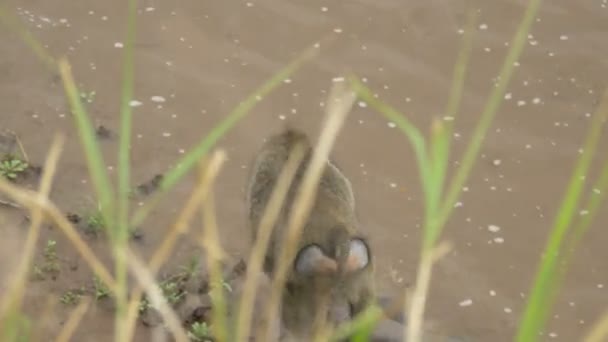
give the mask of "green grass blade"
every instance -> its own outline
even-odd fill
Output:
[[[450,145],[453,129],[454,121],[461,103],[465,80],[465,77],[473,43],[473,35],[475,24],[477,20],[477,11],[470,9],[468,17],[465,33],[462,40],[462,45],[456,62],[447,105],[446,107],[445,116],[447,120],[443,122],[435,120],[432,125],[431,130],[431,146],[430,165],[432,169],[432,181],[430,181],[432,197],[428,204],[433,206],[429,209],[429,213],[436,213],[439,207],[443,192],[450,153]],[[425,239],[424,246],[430,248],[437,240],[441,232],[442,227],[436,224],[435,214],[430,214],[427,219],[428,231],[425,231]]]
[[[45,66],[55,73],[57,70],[57,64],[55,60],[39,41],[35,38],[33,34],[17,20],[13,16],[9,15],[4,6],[0,5],[0,22],[3,22],[8,28],[13,30],[18,33],[23,42],[24,42],[45,65]]]
[[[423,188],[423,192],[427,195],[429,183],[428,177],[429,173],[429,167],[427,161],[426,141],[423,135],[405,116],[389,105],[379,100],[374,97],[371,90],[366,86],[355,76],[351,76],[349,79],[352,87],[358,97],[369,104],[370,106],[383,115],[389,120],[395,123],[401,132],[408,138],[413,149],[418,166]]]
[[[128,303],[127,294],[127,264],[124,258],[123,248],[127,246],[129,237],[129,209],[130,187],[130,153],[132,129],[132,109],[130,103],[133,97],[134,77],[134,45],[136,32],[137,0],[128,0],[127,30],[124,53],[123,79],[122,83],[120,127],[117,170],[118,174],[117,222],[114,242],[115,254],[115,269],[118,293],[116,293],[115,339],[117,341],[122,341],[127,329],[125,318]]]
[[[517,31],[512,40],[509,50],[501,68],[496,86],[494,87],[481,115],[480,119],[475,129],[471,140],[466,150],[460,166],[455,175],[449,188],[438,219],[439,221],[438,225],[442,227],[452,212],[454,205],[457,200],[461,190],[468,177],[477,157],[486,134],[501,103],[514,70],[514,64],[520,57],[526,44],[528,34],[534,21],[542,0],[530,0],[529,4],[524,14],[522,21],[518,27]]]
[[[135,213],[131,221],[133,226],[139,225],[144,220],[148,213],[160,198],[162,194],[170,189],[186,175],[198,162],[201,158],[205,156],[216,143],[241,120],[249,113],[260,100],[268,95],[301,67],[305,63],[317,55],[319,51],[318,47],[314,46],[307,49],[294,60],[264,83],[242,102],[223,120],[188,153],[181,159],[177,162],[177,166],[168,172],[163,179],[160,186],[159,192],[150,202]]]
[[[543,328],[550,310],[552,300],[555,295],[558,260],[564,238],[576,212],[584,185],[584,178],[587,174],[594,154],[601,135],[603,125],[608,115],[608,96],[605,96],[590,125],[590,131],[584,145],[584,151],[578,160],[563,200],[556,217],[553,229],[544,252],[538,272],[524,312],[517,336],[517,342],[537,341],[539,331]]]
[[[582,238],[588,230],[591,224],[596,216],[601,205],[605,199],[608,188],[608,159],[604,164],[600,173],[600,177],[592,187],[593,191],[589,195],[586,206],[584,207],[587,212],[586,214],[579,217],[578,223],[573,230],[573,236],[572,236],[565,256],[566,264],[568,264],[573,254],[577,249],[578,245]]]
[[[73,114],[80,139],[84,150],[88,168],[101,208],[102,214],[109,229],[107,230],[111,233],[114,226],[114,219],[113,192],[100,147],[97,141],[94,128],[83,105],[71,71],[71,67],[66,59],[62,58],[59,62],[59,69],[63,82],[65,91]],[[109,234],[112,239],[113,234]]]
[[[373,305],[368,308],[359,314],[356,318],[351,321],[344,323],[337,327],[330,339],[331,342],[343,341],[344,339],[357,334],[365,334],[377,324],[384,314],[383,309],[376,305]]]

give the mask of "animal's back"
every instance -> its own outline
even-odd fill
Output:
[[[286,223],[305,172],[311,160],[313,149],[310,140],[306,134],[301,131],[290,128],[270,137],[263,145],[255,157],[250,173],[246,199],[248,207],[248,218],[255,239],[259,223],[281,172],[296,144],[302,144],[305,149],[305,156],[300,164],[290,187],[275,229],[274,237],[271,241],[267,257],[273,259],[275,246],[274,241],[286,228]],[[319,233],[309,227],[312,225],[331,227],[338,225],[344,225],[350,230],[354,225],[354,212],[355,202],[350,182],[339,168],[332,161],[328,160],[319,182],[317,193],[308,221],[302,232],[301,245],[308,243],[317,243],[324,245],[327,241],[317,241]],[[274,260],[267,260],[270,264]]]

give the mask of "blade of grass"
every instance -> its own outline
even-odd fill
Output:
[[[585,179],[602,132],[603,125],[608,117],[608,92],[606,92],[598,110],[594,116],[586,139],[584,143],[583,151],[578,160],[554,222],[552,231],[545,248],[539,269],[536,275],[518,331],[516,340],[520,342],[535,341],[538,337],[538,333],[544,326],[556,292],[556,281],[558,261],[563,242],[578,207],[579,200],[584,187]]]
[[[68,100],[72,109],[80,139],[85,152],[89,173],[91,176],[95,190],[101,206],[101,212],[108,228],[108,231],[111,239],[115,239],[114,228],[114,223],[113,192],[101,151],[96,139],[95,131],[83,105],[71,71],[71,67],[66,59],[62,58],[59,62],[59,68]]]
[[[467,68],[470,57],[473,44],[473,34],[478,15],[478,11],[471,9],[468,12],[466,27],[462,40],[462,44],[454,69],[448,101],[445,112],[446,121],[444,122],[438,119],[433,120],[431,130],[429,167],[432,171],[432,179],[434,180],[429,182],[429,191],[432,197],[428,201],[429,206],[433,206],[426,212],[435,213],[442,200],[446,175],[450,154],[450,144],[452,136],[454,121],[461,104]],[[432,222],[435,215],[431,215],[424,220],[430,223],[428,227],[435,228],[425,231],[423,245],[429,248],[437,241],[441,231],[442,226],[435,226]]]
[[[160,268],[170,256],[179,236],[187,233],[189,228],[189,223],[199,208],[202,202],[210,190],[212,180],[214,180],[218,171],[225,159],[225,155],[220,152],[214,152],[206,165],[205,175],[197,183],[191,195],[181,210],[175,222],[158,247],[157,247],[148,263],[149,272],[155,277]],[[135,289],[132,293],[130,302],[128,306],[127,322],[128,332],[126,335],[130,341],[133,335],[135,322],[138,314],[138,309],[143,289],[142,286],[136,285]]]
[[[223,120],[216,126],[189,152],[177,162],[178,166],[169,171],[162,180],[160,187],[160,191],[145,205],[135,212],[131,220],[133,226],[137,226],[142,223],[148,213],[156,204],[164,193],[170,189],[186,175],[189,171],[201,158],[205,156],[214,145],[241,120],[248,114],[261,99],[267,96],[300,68],[308,61],[315,57],[320,51],[318,43],[308,48],[295,59],[265,82],[243,101],[238,104],[234,110]],[[330,39],[324,39],[324,45]]]
[[[30,273],[31,265],[35,253],[35,249],[44,217],[44,213],[40,207],[31,207],[31,224],[26,239],[20,264],[18,267],[7,292],[2,297],[0,304],[0,318],[4,318],[8,310],[20,311],[28,274]],[[62,151],[64,142],[63,136],[56,135],[53,141],[46,160],[42,177],[37,195],[44,199],[48,199],[51,189],[54,176],[56,172],[56,167]]]
[[[89,307],[91,302],[90,298],[86,297],[79,303],[77,307],[73,310],[65,324],[63,326],[55,341],[58,342],[69,342],[74,334],[87,311]]]
[[[5,193],[22,205],[28,207],[40,207],[48,217],[52,219],[75,247],[78,252],[86,262],[107,286],[113,294],[116,290],[116,285],[114,280],[107,268],[103,265],[88,246],[82,239],[76,230],[61,211],[49,200],[41,197],[35,193],[20,188],[0,178],[0,191]]]
[[[186,332],[185,332],[177,315],[172,309],[163,295],[161,290],[144,263],[128,246],[124,250],[119,251],[126,251],[126,255],[123,257],[127,262],[129,269],[139,284],[142,285],[152,304],[157,310],[176,340],[176,342],[188,342],[189,340]]]
[[[591,328],[586,336],[583,340],[585,342],[605,342],[608,338],[608,311],[602,315],[602,316]]]
[[[501,104],[508,85],[512,77],[515,63],[521,56],[527,40],[527,35],[530,30],[542,1],[543,0],[530,0],[523,17],[513,38],[510,44],[510,48],[506,56],[497,79],[497,83],[492,92],[485,105],[479,121],[474,130],[473,135],[463,156],[462,161],[449,187],[440,212],[438,216],[436,225],[442,228],[450,216],[461,190],[469,175],[477,157],[486,134]]]
[[[18,33],[21,39],[45,65],[49,69],[54,72],[57,71],[57,65],[55,60],[47,50],[33,35],[33,34],[13,16],[11,16],[3,5],[0,5],[0,21],[4,23],[8,28]]]
[[[210,288],[210,295],[213,309],[211,327],[214,338],[218,341],[228,341],[228,332],[226,323],[227,317],[224,282],[222,274],[222,267],[221,263],[224,259],[225,253],[221,247],[221,243],[219,239],[217,220],[215,212],[215,203],[212,188],[214,182],[219,172],[221,165],[226,160],[226,155],[224,151],[218,151],[216,155],[218,162],[211,164],[207,170],[201,169],[201,181],[208,181],[209,187],[206,197],[202,200],[203,231],[201,235],[200,243],[206,252],[206,259],[209,272]]]
[[[347,90],[344,82],[334,83],[327,101],[328,105],[325,121],[317,145],[313,151],[311,160],[304,174],[301,186],[298,190],[287,224],[287,231],[281,242],[282,247],[279,253],[277,268],[271,283],[271,293],[266,312],[267,321],[271,321],[278,311],[279,303],[286,278],[296,252],[295,248],[300,238],[301,231],[313,204],[318,188],[319,179],[326,165],[330,152],[340,130],[356,98],[355,94]],[[271,324],[262,335],[262,341],[268,341],[271,334]]]
[[[235,341],[243,341],[250,335],[254,297],[254,293],[258,286],[258,275],[262,270],[263,260],[269,243],[273,228],[280,213],[280,211],[299,166],[304,158],[305,152],[304,146],[298,144],[293,150],[278,178],[275,186],[259,224],[257,238],[253,245],[246,272],[244,285],[238,312],[236,336]]]
[[[137,0],[128,0],[128,6],[126,44],[124,51],[124,65],[121,98],[121,112],[119,144],[117,163],[118,175],[117,223],[114,243],[114,248],[124,249],[128,243],[129,237],[129,210],[130,188],[130,155],[132,124],[132,109],[129,103],[133,97],[134,75],[134,59],[133,54],[136,31],[135,19],[137,15]],[[116,296],[117,309],[115,319],[116,332],[115,340],[127,342],[126,338],[128,331],[126,317],[128,305],[127,292],[127,271],[126,262],[120,258],[125,253],[115,253],[115,276],[119,292]]]
[[[596,182],[592,187],[593,191],[589,195],[585,206],[586,214],[579,216],[577,224],[573,230],[573,234],[568,242],[569,242],[564,258],[565,266],[559,269],[564,273],[574,254],[578,249],[581,240],[588,230],[595,217],[597,216],[599,208],[605,199],[608,188],[608,160],[606,160],[600,172],[600,176]]]
[[[433,265],[440,259],[447,255],[451,249],[451,244],[444,242],[439,244],[435,247],[431,246],[430,248],[422,250],[415,287],[412,293],[411,300],[411,305],[408,316],[408,324],[404,325],[403,330],[404,341],[420,341],[422,332],[425,305],[431,278]],[[407,313],[408,300],[404,300],[403,305],[404,314]]]
[[[366,86],[354,75],[349,78],[353,90],[357,93],[358,97],[370,105],[370,106],[383,115],[389,120],[395,123],[408,139],[413,148],[417,163],[422,184],[423,190],[426,191],[429,182],[428,178],[429,172],[427,160],[427,156],[425,139],[421,132],[403,115],[395,109],[387,104],[375,98],[371,90]]]

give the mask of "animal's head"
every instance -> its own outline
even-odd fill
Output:
[[[299,325],[308,324],[319,314],[327,324],[335,325],[350,320],[353,316],[353,305],[359,298],[359,289],[363,287],[361,283],[368,281],[371,277],[367,274],[372,266],[372,260],[369,246],[364,238],[343,236],[328,243],[315,243],[306,245],[299,250],[293,264],[292,276],[287,283],[285,294],[286,304],[293,308],[290,313],[291,317],[285,317],[285,319]]]

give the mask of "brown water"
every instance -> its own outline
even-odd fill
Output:
[[[141,183],[166,170],[250,92],[309,45],[332,31],[339,33],[337,42],[321,49],[321,56],[267,98],[218,145],[227,150],[229,158],[217,186],[219,224],[227,251],[238,256],[247,252],[249,235],[243,232],[245,167],[264,138],[281,127],[287,119],[316,134],[323,115],[323,102],[333,79],[351,70],[362,76],[381,97],[404,112],[425,132],[432,116],[441,113],[445,105],[468,4],[480,11],[470,70],[455,133],[453,165],[457,162],[483,107],[526,3],[522,1],[416,1],[390,0],[322,1],[148,1],[140,1],[136,55],[136,74],[134,132],[132,154],[134,182]],[[511,341],[549,229],[597,103],[608,84],[608,2],[604,0],[545,0],[508,90],[461,201],[447,227],[445,238],[454,243],[454,250],[436,266],[427,315],[445,332],[469,336],[477,341]],[[335,156],[353,182],[365,231],[370,234],[376,254],[379,288],[386,292],[401,289],[415,280],[422,211],[422,203],[412,151],[401,133],[362,102],[355,107],[335,147]],[[42,164],[54,133],[61,132],[68,138],[51,198],[65,211],[84,213],[95,206],[77,135],[57,76],[50,74],[17,36],[2,28],[0,51],[0,125],[17,133],[32,163]],[[117,133],[126,4],[122,1],[11,1],[7,5],[56,56],[67,55],[83,90],[97,92],[89,107],[94,121]],[[604,205],[573,264],[542,340],[578,341],[608,304],[607,232],[601,229],[608,218]],[[39,319],[47,298],[90,283],[91,272],[57,229],[44,229],[42,240],[57,239],[62,272],[56,281],[33,282],[28,292],[27,311]],[[136,245],[146,256],[155,249],[194,185],[190,178],[181,183],[142,227],[144,241]],[[105,340],[111,336],[112,319],[106,308],[96,306],[87,314],[84,325],[77,331],[78,341]],[[66,319],[72,308],[59,303],[42,336],[52,336]],[[183,239],[168,269],[186,261],[194,252],[194,244]],[[117,137],[101,143],[111,172],[116,165]],[[102,238],[86,240],[110,262]],[[0,207],[0,214],[20,220],[14,209]],[[140,327],[138,338],[145,341],[149,329]],[[605,138],[600,149],[604,156],[608,150]],[[2,231],[18,229],[5,224]]]

